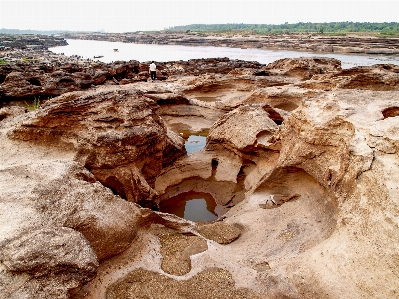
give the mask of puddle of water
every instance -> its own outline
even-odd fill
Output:
[[[210,129],[205,129],[199,132],[193,132],[189,130],[180,130],[178,131],[181,136],[185,139],[185,147],[188,155],[189,155],[194,152],[200,151],[201,149],[205,147],[206,143],[206,137],[208,136],[209,130]]]
[[[179,134],[185,139],[187,139],[191,136],[193,135],[198,136],[207,137],[209,133],[209,129],[205,129],[199,132],[193,132],[189,130],[178,130]]]
[[[161,202],[159,206],[161,212],[167,213],[174,214],[182,218],[193,221],[198,221],[203,222],[216,220],[216,219],[224,214],[224,210],[223,207],[217,205],[213,197],[209,193],[190,191],[189,192],[185,192],[170,198]]]
[[[185,143],[185,147],[188,155],[189,155],[192,153],[199,151],[205,147],[206,143],[206,137],[202,136],[191,135],[187,140]]]

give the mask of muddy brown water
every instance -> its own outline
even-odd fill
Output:
[[[224,214],[224,209],[216,203],[215,199],[213,198],[211,194],[203,192],[188,191],[177,195],[163,201],[159,204],[159,208],[161,212],[172,214],[176,215],[187,220],[203,222],[212,221],[216,219]]]

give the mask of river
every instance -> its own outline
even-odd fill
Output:
[[[170,45],[142,44],[85,40],[67,40],[69,45],[65,46],[50,48],[53,53],[63,53],[68,56],[77,55],[87,58],[94,59],[95,56],[103,56],[95,59],[107,63],[120,60],[123,61],[136,60],[142,62],[154,61],[163,62],[205,58],[212,58],[227,57],[231,59],[236,59],[250,61],[257,61],[263,64],[267,64],[282,58],[313,57],[328,57],[335,58],[341,61],[343,68],[350,68],[355,66],[392,63],[391,64],[399,65],[399,56],[377,55],[365,55],[345,54],[323,53],[316,53],[297,51],[273,50],[232,48],[226,47],[213,47]]]

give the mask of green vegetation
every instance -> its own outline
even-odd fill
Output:
[[[28,110],[32,111],[37,110],[40,106],[40,97],[35,97],[31,104],[29,104],[29,103],[25,101],[26,106]]]
[[[5,64],[8,62],[8,61],[4,59],[0,59],[0,65]]]
[[[22,59],[21,57],[21,62],[25,63],[30,61],[35,62],[33,61],[38,61],[41,59],[39,58],[27,57],[23,57]]]
[[[294,24],[289,24],[287,23],[279,25],[255,24],[212,24],[208,25],[204,24],[195,24],[183,26],[175,26],[167,29],[164,31],[205,32],[225,33],[228,32],[246,32],[256,34],[271,34],[294,33],[306,33],[335,34],[360,33],[370,33],[391,36],[399,36],[399,23],[395,22],[386,23],[352,22],[341,22],[319,23],[305,23],[301,22]]]

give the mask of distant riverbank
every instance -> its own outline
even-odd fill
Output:
[[[354,35],[340,36],[330,36],[322,34],[287,34],[265,35],[233,34],[222,34],[200,33],[189,32],[187,33],[166,33],[162,32],[148,33],[143,32],[139,33],[83,33],[67,34],[61,35],[66,39],[78,39],[130,43],[168,45],[203,46],[209,46],[271,50],[282,50],[327,53],[382,55],[399,55],[399,38],[380,38],[369,36]]]

